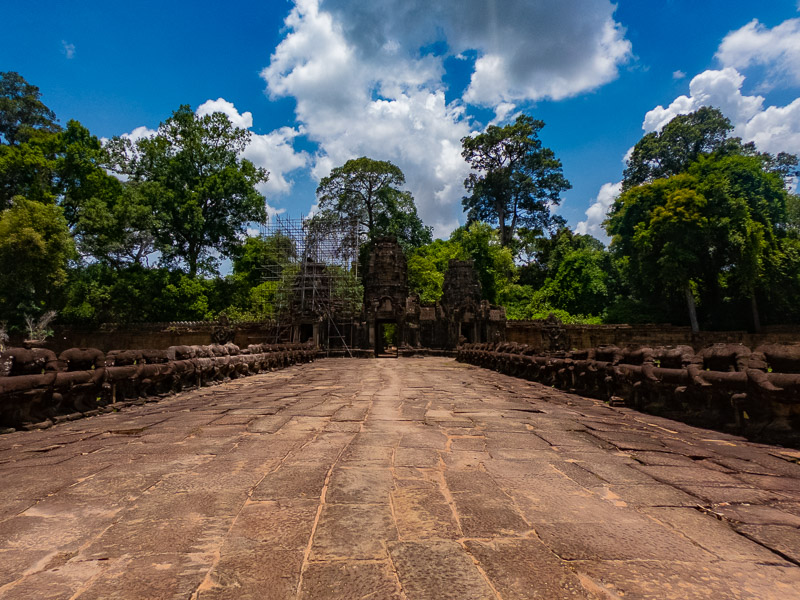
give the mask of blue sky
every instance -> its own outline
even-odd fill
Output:
[[[280,0],[221,4],[217,2],[19,2],[4,8],[4,34],[0,39],[0,71],[15,70],[38,87],[63,124],[74,117],[101,138],[153,129],[182,103],[203,110],[225,110],[237,124],[249,127],[254,135],[247,156],[273,173],[264,190],[270,206],[296,217],[310,211],[318,178],[349,158],[364,155],[393,161],[403,168],[424,220],[442,237],[464,220],[459,207],[466,167],[459,157],[458,140],[492,122],[505,123],[521,110],[545,121],[542,140],[556,152],[572,185],[559,210],[573,227],[603,237],[599,225],[621,177],[624,154],[648,130],[656,129],[673,116],[709,104],[722,107],[740,134],[765,150],[800,153],[800,25],[797,0],[758,2],[735,0],[622,0],[615,5],[606,0],[441,0],[437,2],[377,0]]]

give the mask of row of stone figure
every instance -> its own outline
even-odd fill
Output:
[[[251,345],[244,349],[230,343],[223,345],[193,346],[174,346],[164,350],[115,350],[105,353],[95,348],[71,348],[58,355],[47,349],[8,348],[0,354],[0,427],[13,428],[32,423],[41,423],[65,415],[79,416],[119,402],[177,392],[181,390],[286,367],[295,363],[312,361],[317,353],[313,347],[299,344]]]
[[[620,348],[614,345],[569,352],[542,353],[530,346],[513,343],[467,344],[458,348],[458,360],[581,394],[626,405],[641,410],[663,414],[710,426],[736,428],[741,431],[765,428],[773,432],[800,433],[800,345],[767,344],[752,350],[740,344],[716,344],[696,352],[689,346]]]

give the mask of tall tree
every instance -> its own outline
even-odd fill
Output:
[[[58,150],[58,135],[45,132],[35,132],[32,136],[24,142],[14,145],[0,144],[0,210],[8,208],[12,205],[12,199],[17,196],[22,196],[28,199],[45,203],[54,203],[60,194],[57,177],[55,160]]]
[[[160,125],[155,136],[141,139],[134,143],[125,138],[115,138],[110,145],[117,169],[136,182],[148,182],[160,186],[158,209],[159,221],[156,236],[157,249],[161,251],[163,263],[184,263],[191,277],[200,270],[214,271],[217,263],[214,251],[230,252],[236,245],[248,222],[266,219],[265,199],[257,190],[257,184],[267,181],[268,173],[240,156],[250,138],[249,131],[234,126],[226,115],[220,112],[198,117],[188,105],[182,105],[170,118]]]
[[[462,204],[468,212],[468,222],[483,221],[498,224],[501,244],[506,247],[510,246],[518,225],[532,229],[545,230],[564,223],[562,218],[551,215],[550,209],[560,203],[560,193],[572,187],[563,175],[561,162],[550,149],[543,146],[538,136],[545,123],[526,115],[520,115],[514,123],[501,127],[492,125],[483,133],[462,139],[462,155],[474,171],[463,183],[470,195],[463,198]]]
[[[161,189],[156,183],[131,181],[124,182],[112,178],[109,182],[109,193],[94,195],[81,201],[75,208],[73,215],[74,223],[73,230],[80,253],[86,258],[117,268],[130,264],[147,265],[149,256],[155,251],[155,237],[159,227],[160,218],[157,209],[160,199]]]
[[[41,94],[38,87],[30,84],[17,72],[0,72],[0,137],[5,144],[15,145],[28,140],[35,131],[56,132],[60,129],[56,122],[55,114],[40,100]]]
[[[390,162],[361,157],[347,161],[343,166],[333,169],[330,175],[322,179],[316,191],[321,215],[325,218],[334,215],[342,215],[357,222],[370,239],[380,235],[396,235],[401,243],[408,247],[414,247],[431,242],[431,229],[424,226],[417,213],[415,203],[410,193],[401,189],[405,182],[405,177],[400,168]]]

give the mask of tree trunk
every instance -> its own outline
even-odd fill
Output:
[[[370,240],[373,239],[374,233],[373,207],[372,202],[372,196],[370,192],[366,205],[368,218],[368,236]]]
[[[758,307],[755,292],[753,291],[750,298],[751,303],[751,307],[753,322],[753,329],[755,333],[761,333],[761,326]]]
[[[499,225],[501,245],[505,245],[506,231],[505,215],[501,213],[498,220]]]
[[[690,319],[692,331],[694,333],[699,333],[699,326],[696,313],[696,306],[695,302],[690,286],[687,284],[685,288],[685,292]]]
[[[191,278],[195,278],[197,271],[198,253],[191,248],[189,248],[187,260],[189,268],[189,275]]]

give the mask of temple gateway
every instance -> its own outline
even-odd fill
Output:
[[[505,340],[506,310],[481,299],[481,288],[472,261],[450,260],[444,279],[442,300],[432,305],[422,305],[417,295],[409,293],[407,262],[402,248],[394,236],[374,238],[363,281],[363,303],[359,312],[348,310],[346,299],[339,298],[333,288],[340,287],[335,276],[325,274],[330,267],[318,261],[305,261],[296,276],[289,308],[280,318],[291,321],[291,342],[308,342],[336,353],[350,353],[354,350],[372,350],[376,355],[410,353],[426,350],[453,350],[461,343],[499,342]]]

